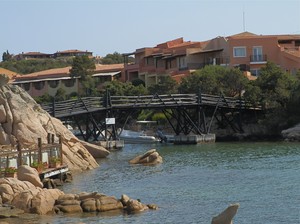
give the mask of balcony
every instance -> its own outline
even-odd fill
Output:
[[[267,55],[250,55],[250,64],[262,64],[267,63]]]

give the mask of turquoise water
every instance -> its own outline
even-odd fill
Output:
[[[288,143],[258,143],[215,143],[185,146],[163,145],[126,145],[123,150],[111,153],[107,159],[99,160],[101,165],[98,169],[74,175],[74,179],[72,183],[64,185],[63,189],[66,193],[91,192],[95,191],[120,198],[122,194],[126,194],[132,198],[139,199],[144,203],[156,203],[160,208],[155,211],[151,210],[137,214],[131,215],[120,213],[107,213],[91,214],[84,216],[65,216],[45,217],[39,221],[51,223],[206,223],[210,223],[213,216],[217,215],[232,203],[240,202],[240,207],[234,219],[234,223],[245,224],[265,224],[300,223],[300,180],[299,176],[300,164],[300,144]],[[152,148],[156,148],[163,158],[163,164],[153,166],[131,165],[127,162],[134,157]]]

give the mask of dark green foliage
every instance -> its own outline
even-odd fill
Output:
[[[7,51],[3,53],[2,57],[2,61],[8,61],[12,59],[13,55],[8,52],[8,49]]]
[[[70,60],[62,59],[64,60],[56,59],[38,59],[34,60],[19,60],[21,61],[12,60],[0,62],[0,67],[2,67],[20,74],[27,74],[49,69],[56,68],[61,68],[66,67],[71,65],[72,61],[69,59]]]
[[[283,71],[277,66],[274,63],[268,62],[266,67],[262,68],[260,75],[254,83],[257,87],[259,87],[261,91],[260,96],[261,102],[268,108],[274,108],[279,107],[286,108],[287,102],[290,102],[292,93],[294,91],[297,83],[297,80],[290,74]]]
[[[117,64],[124,63],[124,56],[121,54],[117,52],[112,53],[114,54],[107,54],[105,57],[101,58],[101,63],[104,64]]]
[[[148,92],[147,90],[142,84],[138,86],[135,86],[130,82],[125,83],[115,80],[110,82],[105,83],[105,85],[104,89],[109,91],[111,96],[116,95],[126,96],[144,95],[148,94]]]
[[[209,65],[211,66],[206,66],[202,69],[198,70],[193,74],[183,79],[179,87],[179,93],[197,93],[200,87],[201,92],[208,94],[218,95],[222,93],[226,96],[239,96],[248,84],[248,80],[243,74],[240,70],[233,68],[228,68],[220,66],[213,66]]]
[[[92,79],[92,75],[95,69],[95,65],[93,61],[86,55],[82,55],[84,56],[77,56],[73,59],[72,68],[70,69],[70,73],[71,77],[80,77],[80,82],[83,88],[81,92],[80,91],[80,95],[87,96],[92,96],[97,94],[96,84],[93,78]]]
[[[132,85],[137,86],[141,85],[145,86],[145,82],[143,80],[139,79],[135,79],[131,81],[132,83]]]
[[[177,91],[177,85],[176,81],[169,76],[161,76],[160,75],[158,84],[155,84],[148,87],[149,93],[152,94],[169,94],[176,93]]]
[[[44,94],[44,95],[34,98],[35,101],[39,104],[48,103],[53,102],[54,98],[48,94]]]

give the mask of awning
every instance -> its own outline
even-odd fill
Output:
[[[101,73],[93,74],[92,77],[107,76],[111,76],[112,77],[116,75],[121,73],[121,71],[116,71],[118,72],[111,72]]]
[[[63,80],[74,79],[71,77],[56,77],[58,78],[53,78],[37,79],[27,80],[21,81],[23,80],[19,81],[15,81],[11,83],[13,84],[17,84],[28,83],[38,82],[47,81],[54,81]],[[76,78],[80,78],[78,77],[73,77]]]
[[[196,52],[190,53],[193,54],[201,54],[206,53],[219,52],[224,50],[222,49],[212,49],[208,50],[201,50]]]

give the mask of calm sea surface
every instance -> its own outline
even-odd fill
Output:
[[[127,194],[130,198],[139,199],[144,203],[154,203],[159,206],[159,210],[151,210],[137,214],[131,215],[120,213],[107,213],[91,214],[84,216],[72,215],[54,216],[45,216],[34,219],[38,223],[148,223],[199,223],[209,224],[213,216],[217,215],[232,203],[240,202],[240,207],[233,221],[239,224],[265,224],[300,223],[300,144],[279,142],[273,143],[212,143],[187,146],[162,145],[127,145],[120,151],[112,152],[108,158],[98,161],[102,165],[94,170],[75,175],[72,183],[63,185],[62,190],[68,193],[91,192],[95,191],[120,198],[122,194]],[[163,164],[153,166],[131,165],[127,162],[134,157],[152,148],[156,148],[163,158]]]

